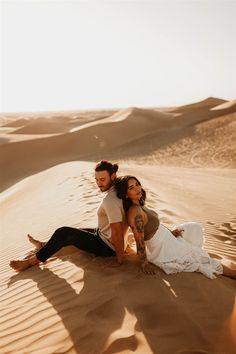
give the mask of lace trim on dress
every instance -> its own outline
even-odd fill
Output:
[[[199,272],[211,279],[216,278],[215,274],[218,275],[223,273],[223,267],[220,261],[212,258],[200,255],[198,258],[195,253],[190,251],[184,258],[177,258],[172,261],[166,262],[158,262],[158,266],[162,269],[168,274],[180,272],[184,271],[187,272]]]

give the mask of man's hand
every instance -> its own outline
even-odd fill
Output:
[[[116,258],[114,257],[110,257],[105,259],[103,259],[103,263],[104,267],[112,268],[116,268],[120,267],[125,263],[118,263]]]
[[[124,259],[124,239],[122,223],[120,222],[118,223],[112,223],[110,224],[112,235],[112,242],[115,248],[117,260],[117,263],[122,264]]]
[[[182,233],[185,231],[182,229],[175,229],[171,231],[174,236],[177,237],[182,237]]]
[[[124,263],[124,256],[118,256],[117,254],[117,262],[120,266],[121,265]]]

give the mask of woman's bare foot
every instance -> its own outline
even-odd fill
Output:
[[[39,250],[43,247],[45,243],[35,239],[29,234],[27,236],[30,242],[35,246],[37,250]]]
[[[233,269],[229,267],[224,264],[222,264],[223,266],[223,275],[227,276],[231,278],[236,279],[236,269]]]
[[[20,272],[26,269],[39,263],[38,258],[37,260],[36,256],[33,256],[29,258],[24,260],[14,260],[10,261],[10,267],[14,269],[16,272]]]

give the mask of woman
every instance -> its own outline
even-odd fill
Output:
[[[136,177],[128,175],[117,179],[116,184],[117,196],[123,200],[123,206],[127,216],[128,223],[132,229],[136,241],[137,249],[137,253],[140,255],[142,268],[145,273],[152,273],[153,271],[149,262],[154,264],[161,268],[167,274],[175,273],[184,271],[189,272],[200,272],[211,279],[217,278],[215,275],[222,274],[236,279],[236,271],[225,266],[218,260],[211,258],[206,251],[201,248],[203,243],[203,233],[202,226],[197,223],[191,222],[180,225],[172,231],[160,224],[158,214],[145,206],[146,193],[143,189],[140,182]]]

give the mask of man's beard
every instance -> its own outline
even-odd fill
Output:
[[[103,192],[108,191],[113,184],[112,182],[106,186],[99,187],[100,191]]]

